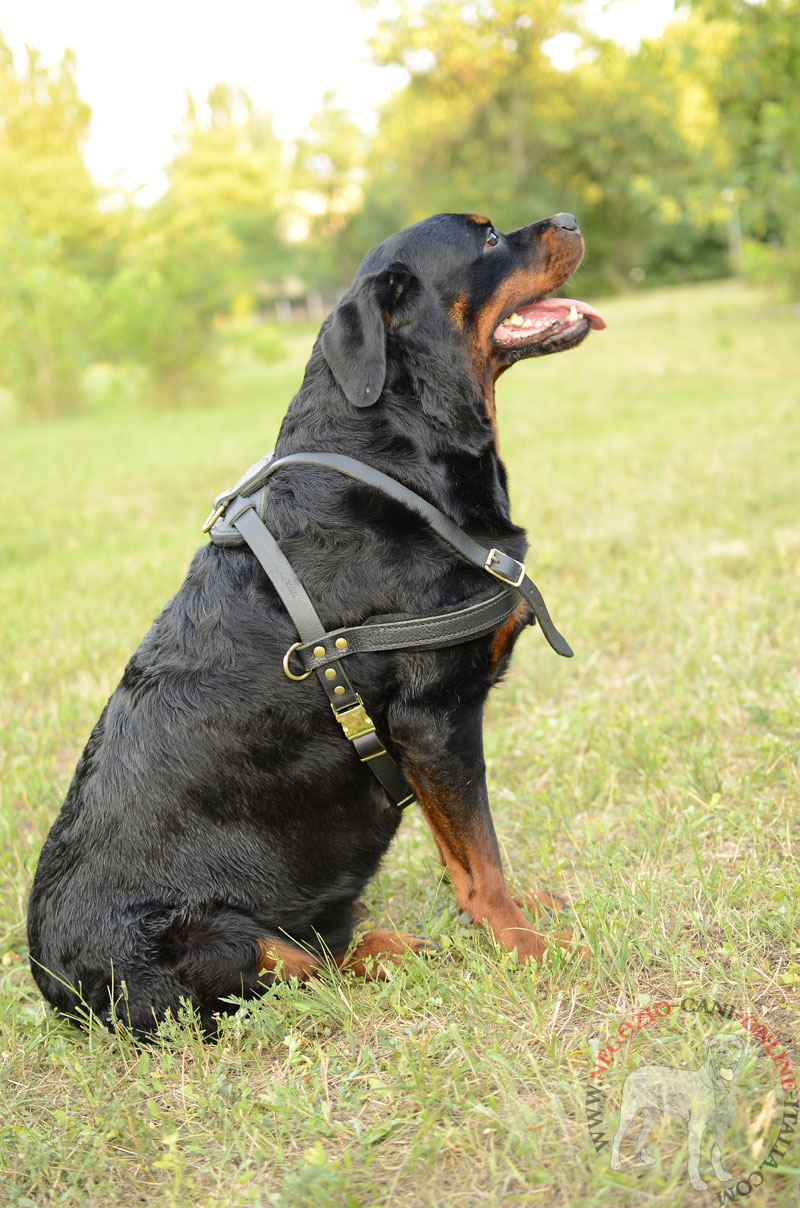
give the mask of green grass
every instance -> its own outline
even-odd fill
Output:
[[[512,882],[566,889],[593,955],[590,963],[519,967],[482,933],[460,926],[420,816],[411,812],[367,896],[372,921],[427,932],[443,949],[431,963],[413,957],[385,984],[367,984],[333,973],[304,988],[292,985],[226,1022],[220,1043],[204,1047],[189,1026],[168,1025],[165,1046],[138,1050],[123,1036],[78,1033],[46,1012],[27,971],[23,915],[37,854],[86,738],[128,655],[183,575],[212,496],[271,445],[307,353],[307,337],[293,337],[288,359],[268,369],[230,369],[218,407],[165,414],[106,396],[80,416],[35,427],[0,419],[5,481],[2,535],[3,793],[0,839],[0,1200],[16,1206],[330,1206],[679,1205],[717,1201],[687,1184],[685,1133],[665,1121],[656,1133],[652,1170],[628,1159],[618,1174],[590,1144],[584,1108],[588,1072],[607,1035],[641,1006],[695,993],[759,1014],[789,1047],[800,1041],[800,849],[797,700],[800,659],[800,343],[796,316],[731,283],[614,300],[603,307],[610,327],[570,355],[521,365],[500,384],[500,425],[517,520],[530,529],[530,569],[577,658],[561,661],[529,630],[487,712],[486,749],[494,816]],[[750,1057],[725,1158],[739,1177],[758,1166],[774,1137],[774,1080],[767,1058]],[[678,1011],[628,1042],[629,1061],[698,1065],[701,1037],[716,1028],[703,1017]],[[800,1201],[800,1145],[795,1145],[747,1202],[780,1206]],[[713,1188],[706,1140],[702,1167]]]

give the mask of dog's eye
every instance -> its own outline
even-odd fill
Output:
[[[492,227],[487,234],[486,239],[486,246],[495,246],[499,241],[499,235]]]

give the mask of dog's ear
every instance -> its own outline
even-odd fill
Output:
[[[322,352],[338,383],[350,403],[358,407],[366,407],[375,403],[383,390],[386,372],[386,342],[387,328],[398,309],[418,285],[417,280],[406,266],[396,261],[385,270],[358,278],[336,307],[321,342]]]

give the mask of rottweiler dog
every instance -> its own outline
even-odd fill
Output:
[[[49,1002],[73,1019],[93,1015],[144,1038],[183,1002],[191,1004],[210,1035],[232,997],[254,997],[283,976],[309,977],[328,962],[367,976],[384,976],[387,963],[426,949],[425,940],[391,931],[370,931],[353,941],[362,893],[399,825],[403,814],[342,734],[316,679],[287,678],[282,663],[298,634],[270,579],[248,546],[208,543],[198,551],[180,588],[135,652],[91,735],[40,858],[28,906],[32,974]],[[494,383],[516,361],[572,348],[605,322],[593,308],[577,300],[552,297],[583,259],[583,240],[573,215],[562,213],[504,235],[481,215],[439,214],[393,235],[367,253],[349,289],[325,323],[279,433],[275,456],[317,451],[354,457],[410,488],[474,538],[522,564],[527,546],[524,530],[511,522],[506,473],[498,451]],[[488,691],[503,673],[518,635],[534,618],[522,597],[494,632],[441,649],[353,653],[346,663],[381,740],[411,786],[455,890],[457,907],[521,958],[542,959],[546,944],[529,917],[552,902],[547,894],[513,898],[505,881],[489,807],[482,750],[482,714]],[[296,465],[271,476],[264,518],[328,631],[381,618],[414,618],[479,600],[493,582],[404,505],[323,465]]]

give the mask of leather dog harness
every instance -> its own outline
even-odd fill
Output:
[[[357,752],[383,786],[395,806],[403,809],[416,799],[404,775],[380,739],[360,697],[341,662],[349,654],[405,649],[435,649],[459,644],[495,631],[512,613],[522,598],[529,603],[546,639],[558,654],[571,658],[573,652],[553,624],[540,592],[526,574],[525,565],[498,549],[484,547],[459,528],[444,513],[394,479],[357,460],[340,454],[298,453],[275,459],[273,451],[249,468],[233,488],[218,495],[203,528],[216,545],[248,545],[275,588],[295,626],[300,640],[289,647],[282,661],[288,679],[299,682],[315,672],[329,700],[333,714]],[[279,468],[293,465],[315,465],[332,469],[375,488],[423,518],[432,529],[468,561],[502,583],[501,589],[487,598],[430,615],[398,621],[374,622],[327,632],[303,586],[264,521],[269,477]]]

